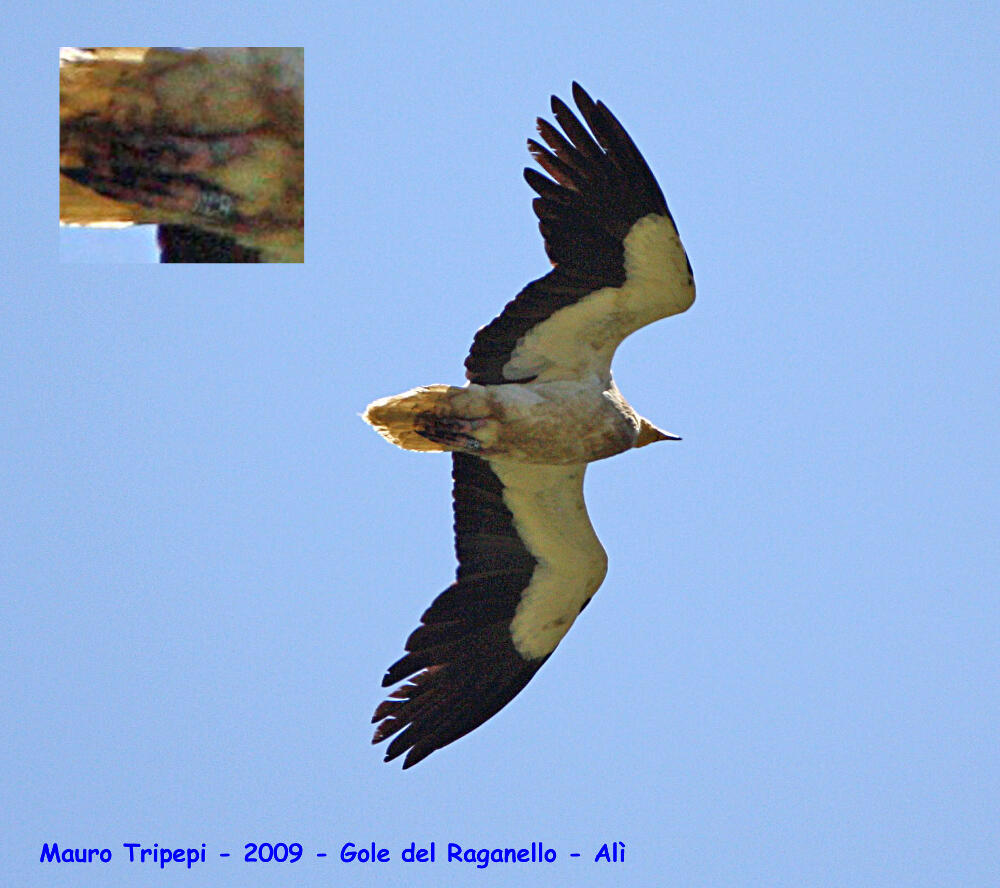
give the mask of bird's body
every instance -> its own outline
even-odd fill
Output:
[[[539,130],[552,152],[529,140],[529,150],[555,181],[526,169],[527,181],[538,193],[534,206],[554,270],[531,284],[476,336],[466,364],[467,386],[430,385],[371,403],[363,417],[383,436],[404,449],[453,452],[456,549],[459,562],[456,582],[434,601],[405,645],[408,653],[388,670],[384,686],[414,676],[375,711],[376,742],[403,731],[389,744],[386,761],[406,752],[405,768],[478,726],[515,696],[550,655],[604,579],[608,560],[587,515],[582,488],[586,464],[660,440],[677,439],[638,415],[617,389],[609,367],[617,346],[630,333],[658,319],[685,310],[694,301],[694,284],[687,258],[659,187],[634,144],[611,113],[574,83],[574,98],[591,132],[555,97],[552,108],[567,137],[540,119]]]
[[[464,387],[431,385],[371,403],[364,417],[381,435],[407,450],[465,452],[486,459],[545,465],[584,464],[609,457],[635,447],[641,436],[655,435],[657,431],[628,404],[613,382],[588,373],[583,378],[494,385],[470,384]]]
[[[303,256],[303,57],[301,48],[254,47],[210,48],[195,51],[140,47],[65,48],[60,55],[60,220],[66,224],[97,225],[143,223],[159,224],[163,261],[302,262]]]

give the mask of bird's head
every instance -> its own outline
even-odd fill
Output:
[[[640,417],[640,425],[635,447],[642,447],[655,442],[663,440],[677,441],[681,440],[680,436],[661,430],[645,419]]]

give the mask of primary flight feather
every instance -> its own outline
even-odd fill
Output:
[[[611,112],[574,82],[573,97],[584,123],[560,99],[552,97],[552,111],[561,130],[539,118],[538,131],[544,144],[529,139],[528,149],[549,177],[527,168],[524,177],[537,194],[533,206],[553,270],[524,288],[492,322],[478,331],[466,361],[467,386],[429,385],[371,403],[363,416],[384,438],[408,450],[452,452],[457,578],[430,606],[405,644],[406,654],[386,671],[384,688],[408,679],[375,710],[375,743],[391,738],[384,760],[389,761],[405,753],[404,769],[473,730],[506,705],[538,671],[603,581],[608,561],[586,512],[582,488],[587,463],[656,441],[678,439],[638,415],[615,387],[610,367],[616,347],[628,334],[660,318],[685,311],[696,298],[692,272],[662,192],[637,147]]]

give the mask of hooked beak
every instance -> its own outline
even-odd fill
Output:
[[[680,436],[661,430],[644,419],[640,417],[640,428],[635,447],[641,447],[659,441],[664,440],[677,441],[682,440]]]

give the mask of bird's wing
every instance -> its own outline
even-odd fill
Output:
[[[607,558],[586,513],[582,489],[585,466],[538,466],[486,460],[457,453],[453,455],[455,533],[458,565],[456,582],[435,599],[406,643],[406,655],[389,668],[383,680],[384,688],[411,677],[377,708],[372,722],[380,722],[373,743],[396,735],[387,748],[386,762],[406,752],[404,769],[479,726],[502,708],[527,684],[557,645],[606,576]]]
[[[538,131],[550,150],[530,139],[528,149],[552,179],[531,168],[525,170],[526,181],[540,195],[532,202],[552,265],[551,273],[529,284],[491,323],[478,331],[465,364],[469,381],[484,384],[579,377],[588,371],[607,377],[615,349],[628,334],[656,320],[686,310],[695,299],[692,270],[659,185],[629,135],[602,102],[596,102],[575,82],[572,95],[590,132],[560,99],[552,96],[552,110],[565,135],[543,119],[538,119]]]

